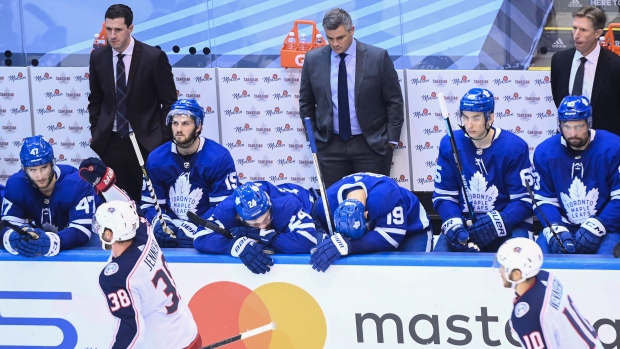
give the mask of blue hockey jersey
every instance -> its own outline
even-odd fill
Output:
[[[349,241],[351,248],[349,253],[368,253],[382,251],[395,251],[406,236],[421,234],[427,235],[430,222],[426,212],[416,196],[410,191],[399,186],[394,180],[387,176],[371,173],[356,173],[345,177],[335,183],[326,190],[332,220],[339,204],[345,200],[348,192],[355,189],[361,189],[365,191],[367,199],[365,207],[368,212],[367,220],[369,229],[361,238]],[[318,200],[316,212],[317,217],[323,226],[328,227],[322,200]]]
[[[57,179],[54,189],[50,197],[45,196],[40,190],[33,186],[23,170],[14,174],[8,179],[2,207],[2,219],[19,226],[33,221],[35,226],[47,231],[57,232],[60,239],[60,250],[68,249],[85,245],[91,237],[91,228],[92,218],[96,209],[102,202],[91,185],[79,177],[77,169],[68,165],[56,165],[54,169]],[[9,227],[1,231],[3,236]]]
[[[540,187],[536,192],[535,197],[540,208],[551,224],[557,224],[566,226],[579,225],[590,217],[595,217],[601,222],[608,232],[616,232],[620,230],[620,137],[607,131],[597,130],[591,130],[591,142],[584,151],[576,151],[567,146],[565,141],[561,134],[556,135],[544,141],[536,148],[534,156],[534,167],[540,178]],[[542,225],[546,226],[545,220],[541,220]]]
[[[202,216],[232,193],[237,184],[237,177],[234,162],[228,150],[212,140],[199,136],[200,145],[196,153],[186,162],[182,156],[178,154],[176,144],[170,141],[158,147],[149,155],[146,168],[153,185],[156,196],[163,211],[173,219],[187,220],[186,212],[192,211]],[[144,211],[146,219],[150,222],[156,215],[154,203],[147,188],[143,189],[141,207]]]
[[[454,137],[463,167],[464,176],[467,182],[467,191],[475,214],[484,213],[494,210],[504,213],[505,221],[509,228],[513,228],[516,224],[526,221],[531,226],[533,217],[532,202],[525,185],[526,180],[533,188],[534,184],[531,172],[531,163],[529,159],[529,151],[526,142],[516,135],[495,127],[495,136],[489,148],[479,150],[473,142],[461,129],[454,132]],[[466,202],[462,193],[463,182],[455,161],[448,134],[441,139],[434,183],[433,206],[444,222],[450,219],[463,217],[470,219]]]
[[[276,253],[308,253],[317,243],[315,224],[311,215],[314,199],[309,190],[293,183],[284,183],[277,186],[265,181],[255,181],[254,183],[267,193],[272,203],[271,213],[272,217],[270,228],[275,230],[278,234],[271,239],[271,246]],[[199,252],[226,254],[230,253],[229,245],[232,240],[208,229],[198,232],[194,240],[194,246]],[[235,208],[235,198],[232,194],[218,205],[210,216],[203,217],[227,229],[243,226]]]
[[[550,273],[541,271],[537,274],[535,284],[522,295],[515,298],[510,323],[512,329],[517,335],[524,348],[557,349],[569,348],[574,349],[588,349],[603,348],[596,331],[591,325],[579,312],[561,282]]]

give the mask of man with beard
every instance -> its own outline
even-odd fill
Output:
[[[607,131],[592,129],[592,109],[589,99],[583,96],[567,96],[562,101],[558,109],[558,126],[561,133],[547,139],[536,148],[534,155],[534,166],[539,175],[540,186],[535,195],[538,206],[536,212],[544,228],[537,241],[544,253],[561,253],[572,252],[590,254],[612,254],[613,248],[620,240],[620,173],[620,137]]]
[[[13,226],[2,229],[3,244],[7,251],[15,255],[22,255],[27,257],[46,256],[55,256],[59,251],[85,245],[91,237],[91,222],[97,206],[101,203],[92,186],[81,180],[76,169],[68,165],[55,165],[52,147],[41,135],[25,138],[20,152],[21,170],[11,176],[8,180],[2,207],[2,219]]]
[[[166,124],[171,126],[173,140],[158,147],[149,155],[146,168],[153,185],[156,196],[162,209],[164,220],[175,236],[170,235],[165,232],[158,218],[154,202],[147,189],[143,190],[141,206],[147,219],[152,222],[158,243],[163,247],[193,247],[193,238],[197,227],[188,221],[186,213],[190,210],[201,216],[208,216],[211,209],[231,194],[237,186],[237,177],[233,159],[228,150],[212,140],[200,136],[204,117],[204,110],[195,99],[181,99],[173,104],[167,116]]]

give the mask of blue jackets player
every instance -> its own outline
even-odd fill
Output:
[[[21,170],[11,176],[8,180],[2,207],[2,219],[12,224],[14,228],[19,227],[20,233],[9,227],[2,229],[3,243],[8,252],[29,257],[42,256],[54,256],[61,250],[69,249],[85,245],[91,237],[91,224],[94,213],[101,200],[90,185],[81,180],[75,168],[67,165],[55,165],[52,146],[41,136],[33,136],[25,139],[20,152]]]
[[[198,233],[194,241],[194,246],[199,252],[207,253],[230,254],[235,257],[239,257],[250,270],[255,273],[266,273],[274,263],[268,253],[308,253],[317,245],[317,236],[322,236],[322,232],[318,234],[311,214],[315,200],[314,195],[308,190],[295,184],[286,183],[276,186],[266,181],[246,182],[236,189],[233,194],[219,204],[207,219],[230,231],[235,238],[231,239],[207,229]]]
[[[516,334],[524,348],[531,349],[535,348],[546,349],[588,349],[603,348],[596,331],[590,323],[578,311],[573,300],[560,280],[547,271],[540,270],[543,262],[543,254],[541,249],[534,241],[524,238],[515,238],[507,241],[499,248],[496,257],[496,263],[503,281],[504,288],[512,288],[515,292],[514,307],[511,315],[510,324],[512,331]]]
[[[588,99],[582,96],[567,96],[562,101],[558,109],[558,127],[562,133],[551,137],[543,142],[536,148],[534,156],[534,166],[540,178],[540,186],[535,195],[539,209],[553,227],[548,227],[547,221],[539,215],[540,220],[544,228],[537,241],[545,253],[560,253],[565,252],[611,254],[615,245],[620,241],[620,153],[620,137],[607,131],[591,129],[592,121],[592,109]],[[563,242],[564,250],[550,229],[552,228]]]
[[[115,349],[136,348],[154,349],[183,348],[196,349],[202,346],[201,340],[197,327],[187,303],[178,292],[177,286],[168,268],[163,252],[158,245],[146,220],[138,217],[133,202],[121,201],[109,201],[101,205],[95,213],[94,228],[101,238],[102,246],[111,250],[111,256],[99,276],[99,283],[108,305],[110,313],[118,320],[111,347]],[[113,190],[119,190],[114,185]]]
[[[432,234],[427,213],[415,195],[410,191],[401,187],[392,179],[386,176],[372,173],[357,173],[346,176],[328,188],[326,192],[331,216],[334,222],[334,235],[322,241],[310,258],[313,268],[318,271],[325,271],[335,261],[344,255],[369,253],[383,251],[415,251],[419,252],[430,251],[432,247]],[[316,215],[323,226],[327,226],[323,203],[320,199],[317,204]]]
[[[153,200],[147,188],[143,190],[141,206],[147,219],[154,225],[155,236],[162,247],[192,247],[196,227],[187,220],[187,212],[192,211],[199,215],[207,215],[210,210],[231,194],[237,183],[236,172],[234,162],[228,150],[212,140],[200,136],[204,118],[203,108],[193,99],[181,99],[173,104],[166,120],[167,125],[171,126],[174,140],[160,146],[150,153],[146,166],[167,225],[177,237],[174,238],[164,232],[158,219]]]
[[[532,202],[525,185],[526,181],[533,186],[532,172],[528,146],[522,139],[511,133],[496,127],[492,127],[494,120],[494,98],[491,92],[485,89],[473,88],[466,93],[461,100],[459,117],[462,130],[455,131],[453,135],[460,157],[471,205],[476,219],[472,218],[462,190],[463,181],[455,160],[450,141],[449,135],[444,136],[440,144],[434,185],[433,206],[443,221],[441,234],[435,246],[435,252],[458,251],[495,251],[507,239],[518,236],[530,237],[533,219]],[[467,221],[474,223],[467,227]]]

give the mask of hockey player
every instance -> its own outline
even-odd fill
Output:
[[[511,317],[510,323],[512,331],[516,334],[524,348],[559,349],[565,348],[576,349],[586,349],[603,348],[595,330],[576,308],[574,303],[564,286],[553,274],[540,269],[543,262],[543,254],[539,246],[532,240],[525,238],[514,238],[503,243],[498,250],[495,264],[499,270],[505,288],[512,288],[515,292],[514,308]]]
[[[540,189],[536,191],[535,198],[542,213],[539,218],[544,228],[537,241],[544,253],[554,253],[571,252],[591,254],[612,254],[613,248],[620,240],[620,159],[620,137],[607,131],[592,129],[592,110],[588,98],[581,96],[567,96],[562,101],[558,109],[558,126],[561,133],[551,137],[541,143],[536,149],[534,155],[534,166],[540,178]],[[560,244],[553,231],[559,236],[564,248]]]
[[[532,202],[525,185],[526,181],[534,187],[529,156],[529,150],[526,142],[514,134],[493,126],[494,118],[494,96],[488,89],[473,88],[464,95],[460,102],[459,120],[461,129],[454,132],[454,140],[462,162],[463,174],[458,171],[449,135],[444,136],[440,144],[434,183],[433,206],[443,221],[441,232],[434,250],[438,252],[457,251],[475,251],[490,252],[495,251],[507,239],[514,237],[531,237],[533,217]],[[468,206],[463,194],[463,177],[467,180],[466,190],[475,217],[471,217]]]
[[[173,104],[166,120],[167,125],[171,126],[174,140],[159,146],[149,155],[146,168],[163,212],[165,222],[177,238],[165,233],[157,217],[154,202],[146,188],[143,190],[141,206],[147,219],[152,223],[157,240],[162,247],[193,247],[193,239],[197,227],[187,220],[186,211],[192,211],[200,215],[207,215],[209,211],[230,194],[237,185],[236,172],[234,162],[228,150],[212,140],[200,136],[204,118],[203,108],[193,99],[181,99]]]
[[[311,215],[315,199],[312,193],[298,185],[287,183],[276,186],[268,182],[262,181],[255,182],[247,182],[234,190],[234,194],[227,198],[218,205],[207,219],[230,231],[235,238],[231,239],[207,229],[198,233],[194,242],[194,246],[199,252],[208,253],[230,254],[234,257],[239,257],[246,266],[254,273],[267,273],[274,262],[268,254],[275,253],[308,253],[317,243],[317,236],[321,236],[323,232],[317,232],[314,221]]]
[[[111,257],[99,276],[99,283],[112,315],[117,318],[117,324],[111,348],[163,348],[185,348],[196,349],[202,346],[201,340],[197,327],[187,303],[178,292],[176,284],[169,270],[163,253],[153,236],[151,229],[146,220],[137,215],[133,202],[121,201],[109,201],[101,205],[95,213],[94,229],[100,236],[102,243],[111,247]]]
[[[315,270],[324,272],[334,262],[343,256],[384,251],[406,251],[429,252],[432,247],[432,233],[426,212],[416,196],[410,191],[401,187],[392,179],[386,176],[372,173],[357,173],[345,177],[332,185],[326,190],[331,216],[334,222],[334,235],[322,241],[311,257],[311,264]],[[316,215],[323,227],[327,226],[323,204],[320,199],[317,204]]]
[[[15,255],[22,255],[27,257],[44,256],[55,256],[61,250],[69,249],[85,245],[91,237],[91,222],[96,208],[101,202],[92,187],[81,180],[75,168],[67,165],[55,165],[52,146],[41,136],[33,136],[25,139],[20,152],[21,170],[11,176],[8,180],[2,207],[2,219],[20,229],[7,228],[2,229],[3,244],[7,251]]]

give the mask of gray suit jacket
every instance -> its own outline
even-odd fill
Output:
[[[398,77],[393,64],[386,50],[362,43],[357,40],[355,83],[355,111],[364,136],[371,148],[380,154],[386,154],[390,148],[388,141],[399,141],[402,125],[404,120],[403,109],[403,100]],[[300,84],[300,118],[311,117],[314,133],[319,151],[329,144],[334,135],[333,130],[333,108],[330,81],[331,50],[329,45],[306,52]]]

